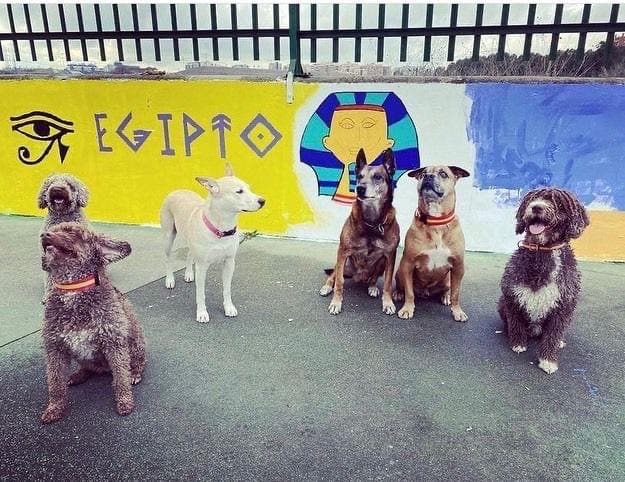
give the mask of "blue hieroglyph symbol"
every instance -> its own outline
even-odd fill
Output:
[[[241,139],[261,158],[265,156],[279,141],[283,137],[280,133],[263,115],[259,113],[254,118],[245,128],[240,135]]]
[[[226,114],[220,113],[212,118],[212,130],[218,130],[219,139],[220,155],[221,159],[225,159],[226,155],[225,140],[225,130],[231,130],[231,120]]]
[[[133,130],[133,141],[124,133],[124,130],[128,125],[132,119],[132,113],[129,113],[123,120],[116,130],[116,132],[121,139],[136,153],[139,149],[147,139],[152,132],[148,130]]]

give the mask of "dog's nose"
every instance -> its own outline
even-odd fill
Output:
[[[265,202],[266,202],[264,198],[259,198],[258,201],[258,203],[261,207],[264,206]]]
[[[356,190],[358,198],[359,197],[364,197],[366,193],[366,187],[364,186],[357,186]]]
[[[543,207],[539,205],[536,205],[532,207],[532,213],[535,214],[541,214],[543,211]]]

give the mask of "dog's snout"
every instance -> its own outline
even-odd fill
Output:
[[[366,187],[364,186],[357,186],[356,191],[358,196],[360,197],[364,197],[366,193]]]
[[[532,208],[532,213],[535,214],[542,214],[544,210],[542,206],[540,205],[534,205]]]
[[[264,206],[266,202],[264,198],[258,198],[258,204],[262,207]]]

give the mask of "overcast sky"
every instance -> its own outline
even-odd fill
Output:
[[[191,40],[180,40],[181,62],[174,62],[172,40],[160,40],[162,61],[159,65],[154,59],[153,40],[142,40],[143,65],[153,65],[168,70],[184,69],[184,64],[193,60]],[[90,62],[101,65],[117,60],[116,43],[113,39],[105,41],[107,62],[99,62],[98,41],[87,41]],[[48,66],[45,42],[36,42],[39,63],[33,64],[30,60],[29,42],[20,42],[21,66]],[[446,63],[448,38],[436,37],[432,39],[432,62],[437,65]],[[423,53],[423,38],[410,38],[408,42],[408,65],[421,64]],[[332,4],[326,3],[317,5],[317,29],[332,29]],[[385,64],[400,65],[399,58],[400,39],[385,39]],[[426,4],[410,4],[409,27],[425,27]],[[475,21],[476,4],[460,3],[458,13],[458,25],[473,25]],[[378,28],[378,4],[363,4],[363,28]],[[389,27],[401,27],[401,3],[391,3],[386,6],[385,24]],[[355,28],[355,7],[353,3],[340,5],[340,28]],[[509,24],[525,24],[529,4],[513,3],[510,8]],[[484,10],[483,24],[500,24],[502,4],[486,3]],[[583,4],[566,3],[564,7],[563,23],[581,22]],[[450,4],[434,4],[434,26],[448,26],[450,19]],[[553,23],[555,4],[542,3],[537,6],[535,23]],[[258,4],[259,28],[271,28],[273,24],[273,8],[271,4]],[[237,28],[251,28],[251,4],[237,4]],[[468,57],[472,54],[473,37],[456,37],[456,59]],[[376,39],[362,39],[362,63],[376,62]],[[230,4],[218,4],[217,9],[217,28],[231,28]],[[317,62],[331,62],[332,40],[317,40]],[[353,61],[354,39],[341,39],[339,46],[339,61],[344,62]],[[604,22],[609,20],[610,4],[593,4],[590,22]],[[170,5],[157,3],[158,28],[171,29]],[[178,29],[183,30],[191,28],[189,4],[177,4]],[[261,66],[273,61],[273,39],[260,39]],[[239,40],[240,63],[253,64],[251,39]],[[524,35],[507,36],[506,49],[508,53],[522,54]],[[64,4],[68,31],[79,30],[75,4]],[[211,28],[209,5],[197,4],[198,28]],[[119,4],[121,29],[133,30],[130,4]],[[151,29],[150,4],[138,4],[140,29]],[[43,31],[40,4],[29,4],[33,31]],[[93,4],[83,4],[82,10],[86,30],[96,30]],[[551,35],[535,35],[532,52],[548,53]],[[220,57],[224,63],[232,63],[232,40],[223,38],[219,43]],[[498,36],[483,36],[481,46],[481,55],[496,53]],[[100,4],[104,30],[113,30],[113,16],[111,4]],[[17,31],[26,32],[23,4],[12,4]],[[60,31],[60,24],[57,4],[47,4],[50,29]],[[212,61],[212,44],[210,40],[199,40],[200,56],[203,61]],[[135,64],[135,44],[133,40],[124,41],[125,63]],[[300,6],[301,29],[310,29],[310,4]],[[0,32],[10,32],[6,4],[0,4]],[[577,34],[562,34],[559,48],[576,48]],[[12,41],[3,41],[2,46],[6,62],[0,62],[3,67],[14,58]],[[280,4],[280,28],[288,28],[288,4]],[[72,61],[83,61],[79,41],[71,41]],[[606,38],[605,34],[587,34],[587,50]],[[304,39],[302,43],[302,63],[310,63],[310,43]],[[53,41],[55,59],[64,59],[63,42]],[[281,39],[281,61],[288,64],[288,39]],[[619,21],[625,21],[625,4],[619,11]],[[58,67],[64,65],[64,61],[53,64]]]

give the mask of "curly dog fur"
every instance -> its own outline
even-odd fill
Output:
[[[38,194],[38,205],[40,209],[47,209],[48,211],[42,230],[43,231],[56,224],[74,221],[82,223],[86,225],[88,221],[83,212],[82,208],[86,207],[89,199],[89,192],[85,185],[77,178],[69,174],[51,174],[44,180]]]
[[[505,325],[511,349],[518,353],[526,351],[529,337],[540,337],[538,352],[539,367],[548,374],[558,370],[558,357],[565,344],[563,338],[565,330],[571,323],[581,285],[581,280],[574,254],[568,243],[572,239],[579,237],[589,224],[588,214],[572,192],[555,188],[542,188],[531,191],[523,198],[516,215],[516,234],[525,233],[525,237],[506,265],[501,282],[502,293],[498,306],[499,314]]]
[[[67,404],[67,386],[82,383],[94,374],[112,372],[114,394],[117,412],[121,415],[129,414],[133,410],[134,402],[131,386],[140,381],[145,365],[145,344],[142,329],[129,301],[111,283],[106,275],[105,266],[127,256],[132,250],[127,242],[119,241],[91,232],[78,222],[57,224],[42,234],[41,241],[43,249],[42,268],[49,273],[52,284],[45,305],[42,334],[47,364],[49,403],[42,416],[43,423],[55,422],[63,417]],[[81,290],[68,289],[68,285],[90,278],[97,280],[93,285]],[[68,372],[72,359],[78,363],[80,369],[69,378]]]

